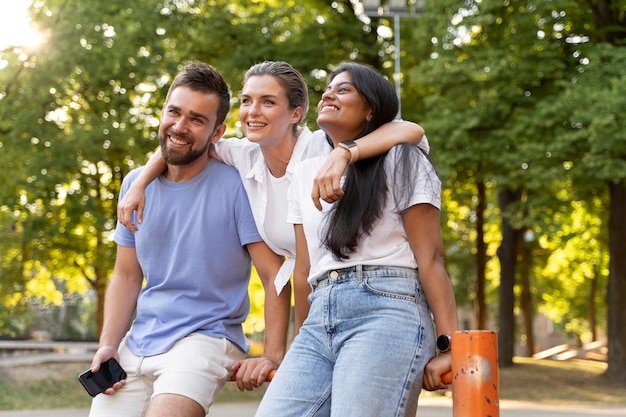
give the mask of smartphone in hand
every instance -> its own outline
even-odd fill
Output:
[[[95,373],[90,370],[88,370],[80,374],[78,378],[79,380],[90,396],[94,397],[100,393],[113,386],[117,382],[127,377],[126,373],[115,359],[111,358],[101,364],[99,370]]]

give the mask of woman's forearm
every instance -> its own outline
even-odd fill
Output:
[[[374,131],[356,140],[358,146],[359,156],[358,160],[367,159],[382,154],[390,150],[392,147],[401,143],[409,143],[418,144],[424,135],[424,129],[419,125],[415,123],[407,121],[392,121],[380,127]]]
[[[377,156],[389,151],[392,147],[401,143],[411,143],[418,144],[424,136],[424,129],[416,123],[404,121],[391,121],[366,135],[354,141],[358,145],[349,149],[338,146],[330,153],[314,179],[311,196],[314,204],[318,210],[322,210],[321,200],[331,203],[343,197],[343,189],[341,183],[341,179],[350,163],[360,160]]]
[[[159,147],[155,152],[150,158],[136,179],[132,183],[131,187],[139,187],[144,189],[156,178],[166,170],[167,166],[162,156],[161,150]]]

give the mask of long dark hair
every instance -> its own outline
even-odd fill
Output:
[[[337,260],[347,259],[356,249],[363,236],[370,233],[378,219],[382,216],[387,196],[387,178],[384,168],[386,153],[379,156],[359,161],[349,166],[344,183],[344,196],[335,204],[330,212],[322,238],[323,245],[332,252]],[[394,119],[398,111],[399,103],[393,85],[377,71],[366,65],[351,62],[347,62],[339,65],[329,78],[330,82],[339,74],[345,71],[350,74],[354,86],[372,108],[371,120],[365,121],[362,131],[353,139],[358,139]]]

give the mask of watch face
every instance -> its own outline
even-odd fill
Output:
[[[437,342],[437,347],[441,352],[445,352],[449,350],[450,348],[450,336],[446,335],[442,335],[438,337]]]

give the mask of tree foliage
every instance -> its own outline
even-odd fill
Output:
[[[156,129],[165,91],[173,75],[188,60],[199,59],[214,65],[224,74],[234,93],[228,135],[241,136],[237,120],[237,98],[243,73],[253,64],[267,59],[290,61],[310,83],[311,104],[317,103],[328,71],[343,59],[369,63],[391,78],[396,53],[401,53],[403,117],[425,125],[444,184],[443,230],[449,268],[461,305],[477,305],[477,320],[499,328],[502,365],[510,364],[519,333],[515,317],[523,316],[525,333],[535,311],[544,313],[581,341],[596,337],[597,328],[609,338],[609,376],[626,375],[626,333],[618,326],[626,320],[620,299],[626,297],[626,225],[623,214],[626,209],[626,140],[622,117],[626,110],[625,0],[450,0],[428,1],[424,14],[401,17],[401,51],[378,29],[392,28],[393,18],[357,16],[358,2],[311,0],[224,1],[216,0],[109,1],[41,0],[31,4],[31,17],[47,41],[33,50],[17,46],[0,51],[0,147],[1,179],[0,228],[0,333],[21,335],[42,322],[26,316],[44,304],[75,315],[84,325],[73,330],[78,336],[95,332],[85,325],[88,310],[102,312],[103,295],[113,266],[116,198],[125,173],[143,163],[157,146]],[[314,128],[315,111],[312,105],[306,123]],[[11,312],[24,312],[20,321]]]
[[[622,111],[623,51],[625,3],[621,1],[580,2],[566,0],[553,2],[485,1],[462,2],[446,1],[431,3],[421,26],[438,36],[429,36],[431,45],[416,42],[417,55],[430,58],[415,62],[407,72],[412,90],[421,97],[422,118],[427,130],[440,135],[440,141],[433,140],[435,151],[441,153],[439,160],[443,172],[456,182],[459,176],[477,184],[487,182],[499,190],[502,242],[500,247],[499,342],[501,365],[511,365],[515,335],[514,317],[516,288],[523,286],[520,259],[526,259],[540,267],[556,258],[542,255],[551,248],[544,245],[558,228],[570,228],[574,200],[601,197],[606,211],[592,210],[605,229],[596,228],[593,243],[597,254],[609,250],[610,256],[597,259],[596,273],[606,273],[608,260],[623,259],[624,255],[607,241],[609,220],[618,218],[626,207],[608,193],[594,191],[610,180],[618,189],[624,180],[624,136],[614,115]],[[624,297],[623,284],[624,272],[619,266],[610,268],[609,286]],[[548,277],[539,273],[534,276],[535,301],[540,309],[545,307],[545,296],[537,293]],[[575,309],[579,301],[554,286],[560,290],[548,297]],[[623,358],[613,362],[614,375],[623,374]],[[595,99],[603,101],[599,113],[583,103],[597,103]],[[621,342],[613,350],[619,357],[625,343]],[[528,246],[534,247],[530,258],[522,255]],[[613,220],[609,232],[623,228]],[[425,37],[424,32],[416,28],[414,37]],[[563,186],[573,187],[570,193],[560,192]],[[609,299],[609,311],[619,307]],[[540,246],[530,244],[529,239],[539,239]],[[575,175],[580,167],[585,177]],[[466,199],[469,209],[477,207]],[[599,131],[606,137],[597,141]],[[585,259],[580,253],[573,257]]]
[[[4,186],[0,222],[9,239],[2,243],[2,293],[11,309],[27,308],[27,284],[36,276],[88,283],[97,295],[100,326],[104,292],[114,263],[114,246],[111,238],[115,225],[115,207],[120,185],[125,174],[145,161],[149,152],[157,147],[156,128],[161,104],[171,76],[188,60],[204,60],[219,68],[237,94],[242,75],[251,64],[267,59],[285,59],[299,48],[305,36],[327,32],[342,35],[346,44],[354,45],[346,31],[352,26],[343,24],[352,15],[350,3],[338,3],[331,7],[321,1],[290,2],[288,9],[283,2],[167,1],[160,3],[141,1],[82,2],[73,0],[48,0],[34,3],[31,8],[32,20],[46,37],[46,43],[38,49],[10,48],[2,52],[3,61],[0,124]],[[322,48],[313,44],[308,58],[298,65],[311,81],[319,84],[328,68],[327,60],[341,55],[337,48]],[[21,332],[9,326],[2,329],[12,335]],[[232,134],[237,134],[236,123],[231,116]],[[67,288],[83,293],[84,289],[75,285]],[[356,34],[360,26],[353,26],[351,30]]]

